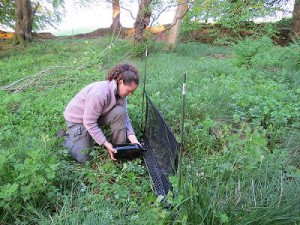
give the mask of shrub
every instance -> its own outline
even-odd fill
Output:
[[[25,216],[24,207],[30,212],[30,209],[38,207],[47,202],[55,202],[57,192],[57,188],[54,184],[59,163],[55,159],[51,150],[47,136],[43,136],[43,141],[33,140],[33,142],[29,140],[22,140],[28,144],[26,145],[36,146],[32,149],[30,148],[22,149],[21,153],[19,148],[10,148],[2,151],[0,158],[0,205],[4,217],[4,221],[14,221],[11,219]],[[38,145],[42,147],[37,148]]]
[[[241,65],[248,66],[252,66],[253,64],[252,60],[258,53],[262,52],[266,52],[273,47],[273,41],[269,38],[265,36],[260,39],[256,40],[256,39],[247,38],[243,40],[242,40],[236,45],[235,46],[236,62],[238,66],[243,66]]]

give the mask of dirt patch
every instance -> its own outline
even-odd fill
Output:
[[[80,34],[74,35],[74,37],[79,38],[89,38],[102,37],[108,35],[112,35],[117,36],[121,38],[129,39],[134,38],[134,28],[126,28],[122,27],[119,31],[114,32],[109,28],[101,28],[96,30],[89,33]],[[145,36],[148,37],[158,40],[166,41],[167,39],[167,33],[166,28],[167,30],[167,25],[160,25],[162,26],[152,27],[146,27],[145,32]]]
[[[111,34],[111,29],[109,28],[100,28],[96,30],[88,33],[77,34],[72,37],[79,38],[90,38],[101,37]]]
[[[14,33],[13,32],[9,32],[1,31],[0,29],[0,39],[11,39],[12,38]]]
[[[123,27],[120,31],[113,32],[110,27],[106,28],[100,28],[91,32],[87,33],[78,34],[71,36],[57,36],[47,32],[35,33],[33,33],[33,37],[38,39],[42,39],[63,38],[92,38],[101,37],[109,35],[120,36],[118,37],[129,39],[129,38],[133,38],[134,34],[134,29],[132,28],[127,28]],[[145,34],[147,37],[150,36],[158,40],[167,40],[167,36],[169,24],[165,25],[162,25],[154,27],[147,27],[145,30]],[[0,29],[0,40],[3,39],[12,39],[14,34],[14,32],[9,32],[1,31]]]
[[[32,35],[36,38],[41,39],[48,39],[54,38],[58,37],[56,36],[51,33],[44,32],[46,33],[35,33]]]
[[[34,38],[43,39],[55,38],[56,36],[51,33],[43,32],[39,33],[33,33],[33,36]],[[12,39],[14,34],[14,32],[10,32],[2,31],[0,29],[0,39]]]

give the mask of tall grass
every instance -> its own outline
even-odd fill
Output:
[[[284,224],[297,224],[299,221],[299,205],[300,201],[299,194],[299,177],[295,176],[291,167],[283,161],[287,157],[278,152],[265,154],[265,159],[259,162],[247,155],[247,159],[251,158],[252,162],[240,161],[240,152],[223,152],[222,154],[208,157],[201,154],[197,155],[193,154],[182,170],[183,184],[179,189],[177,193],[180,199],[178,206],[173,210],[172,221],[176,224]]]
[[[188,113],[192,111],[193,120],[188,122],[186,151],[188,155],[180,173],[183,180],[176,191],[178,197],[175,208],[170,216],[170,221],[175,224],[298,224],[300,219],[299,176],[299,156],[296,156],[299,148],[299,139],[295,137],[299,132],[299,105],[297,100],[299,86],[289,80],[284,65],[289,65],[291,61],[277,65],[273,64],[273,72],[271,77],[265,69],[271,61],[269,54],[275,59],[282,56],[288,49],[281,49],[267,42],[270,50],[260,48],[247,52],[247,48],[253,48],[267,41],[264,37],[260,43],[258,39],[252,43],[247,40],[236,47],[238,57],[233,56],[232,60],[228,59],[226,64],[230,64],[229,73],[224,73],[215,79],[220,84],[216,94],[223,98],[223,102],[213,97],[212,89],[195,91],[190,97],[194,103],[200,98],[203,103],[207,93],[208,98],[218,110],[224,105],[228,105],[226,113],[220,113],[221,118],[210,112],[200,114],[202,107],[209,110],[209,104],[203,104],[194,111],[189,109]],[[269,111],[274,105],[273,99],[278,104],[284,103],[288,98],[289,94],[292,94],[286,106],[282,106],[273,112]],[[252,59],[262,52],[269,57],[260,58],[260,63],[253,63]],[[247,95],[249,100],[237,101],[236,96]],[[282,122],[279,115],[286,107],[290,108],[289,112],[283,113]],[[293,61],[295,66],[290,69],[297,73],[297,61]],[[288,126],[289,113],[294,114],[293,118]],[[240,57],[245,60],[242,65],[236,60]],[[257,107],[256,115],[248,115]],[[215,81],[210,78],[210,85],[206,84],[209,88]],[[294,156],[292,166],[289,154]],[[264,95],[268,96],[262,101],[258,100]],[[226,114],[232,121],[224,120]],[[275,56],[273,49],[280,49]],[[252,100],[256,103],[247,107]],[[257,89],[252,94],[249,89]],[[280,101],[281,96],[286,100]],[[190,103],[193,109],[197,108]],[[280,91],[276,88],[284,88]],[[276,119],[271,118],[276,115]],[[237,117],[237,113],[241,115]]]

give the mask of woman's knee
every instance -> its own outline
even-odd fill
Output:
[[[102,126],[107,125],[112,126],[115,124],[118,126],[126,123],[126,110],[124,107],[117,105],[112,109],[105,115],[104,116],[100,116],[97,122],[99,126]]]
[[[120,106],[115,106],[110,112],[109,118],[109,122],[110,126],[116,126],[123,127],[126,123],[126,109],[124,107]]]
[[[111,113],[115,116],[122,117],[126,117],[126,109],[122,106],[121,106],[118,105],[114,107],[111,111]]]
[[[69,152],[78,163],[84,163],[92,158],[89,154],[91,150],[93,147],[93,142],[92,138],[86,129],[83,124],[81,124],[69,123],[68,129],[68,133],[65,138],[65,141],[63,142],[63,146],[67,148],[68,148]]]
[[[116,130],[125,129],[126,127],[126,109],[124,107],[120,106],[116,106],[111,113],[111,117],[112,119],[110,121],[110,126],[113,132]]]
[[[71,150],[70,152],[73,157],[78,163],[83,164],[92,159],[92,156],[90,154],[90,150],[88,149],[84,149],[80,150],[74,151]]]

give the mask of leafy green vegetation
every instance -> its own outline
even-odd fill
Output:
[[[31,8],[34,13],[33,28],[35,30],[43,29],[44,28],[48,25],[49,26],[55,27],[55,23],[56,24],[60,23],[64,14],[64,1],[59,0],[55,0],[50,3],[35,1],[37,0],[32,0],[31,3]],[[0,9],[1,25],[3,25],[12,29],[15,29],[15,1],[2,0],[0,4],[1,8]]]
[[[0,125],[1,129],[0,142],[0,224],[207,224],[298,224],[300,220],[299,158],[300,134],[300,89],[299,84],[300,46],[296,43],[286,47],[275,46],[267,36],[256,40],[247,39],[231,46],[217,46],[195,43],[179,44],[175,51],[169,52],[163,43],[147,43],[149,55],[145,72],[144,45],[135,46],[129,41],[112,37],[91,39],[60,39],[39,41],[24,49],[9,49],[0,54],[0,100]],[[171,209],[165,209],[159,198],[152,191],[146,168],[142,160],[112,162],[104,148],[100,146],[93,151],[94,159],[85,165],[79,165],[73,161],[61,144],[63,140],[56,137],[57,131],[65,126],[62,114],[65,106],[76,92],[89,83],[103,79],[111,66],[124,60],[138,65],[143,80],[147,73],[146,88],[147,93],[163,114],[177,137],[181,135],[181,92],[182,74],[187,73],[187,93],[184,154],[180,173],[182,180],[179,185],[178,175],[171,178],[174,188],[167,200],[172,205]],[[142,133],[140,127],[142,116],[142,85],[129,100],[129,112],[138,135]]]

